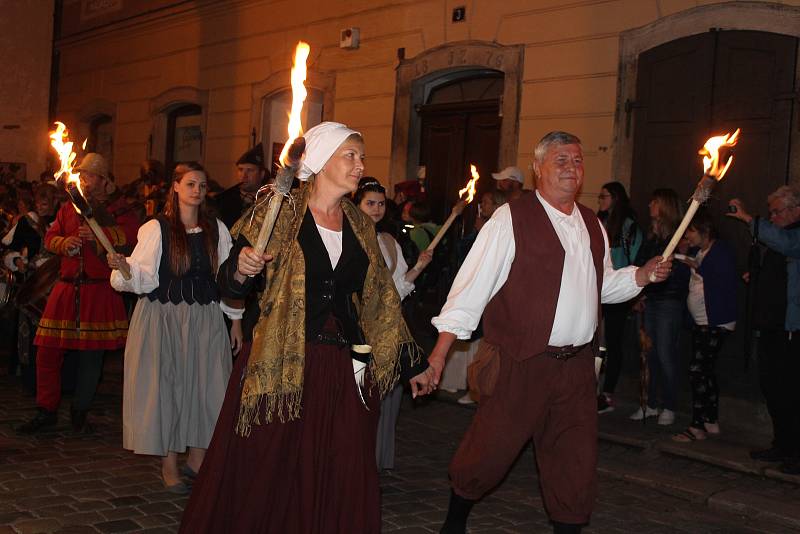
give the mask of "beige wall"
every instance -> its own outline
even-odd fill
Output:
[[[405,177],[389,177],[398,48],[405,48],[406,59],[446,43],[474,40],[525,46],[519,117],[504,116],[504,120],[520,120],[517,162],[522,169],[529,169],[533,145],[545,132],[559,128],[578,134],[584,141],[587,165],[586,201],[595,195],[601,183],[611,178],[617,100],[620,33],[692,8],[717,2],[686,0],[325,0],[302,2],[228,0],[168,6],[169,2],[149,2],[163,7],[142,16],[81,33],[81,24],[73,24],[60,43],[62,76],[59,87],[59,116],[73,122],[91,113],[92,101],[115,105],[115,172],[122,182],[133,179],[139,161],[147,156],[148,139],[153,130],[153,99],[177,86],[191,86],[207,92],[205,164],[215,178],[226,184],[233,181],[233,162],[248,147],[249,133],[259,109],[256,87],[271,76],[283,76],[288,87],[290,59],[296,41],[303,38],[311,44],[310,70],[327,73],[333,80],[332,110],[327,109],[328,117],[363,131],[367,140],[368,173],[394,181]],[[343,50],[338,47],[339,29],[351,26],[361,27],[361,47],[357,50]],[[467,6],[467,22],[451,23],[451,9],[462,4]],[[800,0],[774,3],[800,6]],[[122,9],[133,2],[122,0]]]
[[[0,0],[0,63],[5,71],[0,79],[0,149],[0,160],[10,162],[21,162],[26,164],[27,180],[37,180],[40,173],[45,169],[48,146],[48,116],[52,44],[53,0]]]

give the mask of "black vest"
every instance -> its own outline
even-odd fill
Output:
[[[190,304],[198,303],[204,305],[220,301],[219,292],[210,258],[205,249],[202,232],[187,234],[191,263],[190,267],[184,275],[178,276],[174,274],[169,264],[170,242],[169,224],[163,216],[157,216],[160,225],[162,238],[162,250],[159,268],[159,286],[146,296],[152,301],[177,304],[183,302]],[[218,230],[215,219],[212,228],[212,246],[216,249],[218,245]]]
[[[331,313],[336,318],[347,341],[351,343],[359,341],[362,336],[358,324],[358,318],[353,302],[354,294],[362,291],[369,263],[368,257],[362,248],[346,216],[343,216],[342,253],[335,269],[332,268],[329,257],[310,210],[307,210],[299,230],[298,241],[302,249],[305,261],[306,293],[306,340],[315,340]]]

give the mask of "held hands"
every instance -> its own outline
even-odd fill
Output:
[[[661,256],[657,256],[652,258],[643,266],[638,269],[635,274],[636,283],[640,288],[652,282],[661,282],[665,280],[669,277],[671,270],[673,257],[671,256],[663,261]]]
[[[107,262],[109,267],[113,270],[122,270],[123,266],[128,268],[129,272],[129,267],[126,260],[125,256],[121,254],[117,253],[112,254],[107,254]]]
[[[444,366],[445,361],[444,357],[437,357],[435,351],[428,359],[429,367],[423,372],[413,377],[410,381],[412,392],[412,397],[415,398],[419,395],[426,395],[432,393],[438,386]]]

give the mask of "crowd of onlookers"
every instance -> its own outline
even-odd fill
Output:
[[[691,424],[672,439],[690,443],[720,433],[718,384],[714,364],[735,327],[757,330],[760,383],[775,430],[772,448],[753,452],[754,459],[783,462],[785,472],[800,473],[800,416],[796,415],[800,394],[786,378],[800,370],[800,190],[795,186],[783,186],[767,197],[768,217],[750,215],[765,199],[731,200],[729,212],[712,214],[701,208],[680,241],[671,275],[666,282],[648,285],[642,296],[630,302],[604,305],[600,347],[605,359],[598,399],[598,414],[615,410],[615,391],[621,375],[623,355],[631,353],[631,325],[640,326],[637,348],[643,352],[641,406],[629,418],[636,420],[654,417],[659,425],[674,425],[680,377],[688,374],[691,391]],[[391,196],[376,178],[363,178],[353,200],[376,223],[382,251],[404,301],[404,313],[421,346],[430,351],[435,335],[429,321],[443,302],[453,278],[480,229],[500,205],[526,194],[522,171],[512,166],[494,175],[496,185],[479,196],[471,229],[457,223],[437,249],[427,250],[440,228],[433,220],[422,182],[414,180],[398,184]],[[35,348],[32,342],[48,287],[55,280],[52,254],[43,247],[44,233],[67,196],[51,174],[43,173],[38,182],[0,182],[0,228],[3,261],[0,300],[3,313],[15,323],[9,372],[20,374],[27,388],[35,391]],[[634,212],[624,186],[618,182],[604,183],[598,196],[598,216],[606,231],[614,269],[641,264],[660,254],[682,220],[685,202],[670,188],[653,190],[646,218]],[[269,177],[261,160],[243,157],[237,168],[239,184],[226,191],[210,178],[207,184],[210,211],[230,227],[244,208],[252,204]],[[119,188],[141,225],[163,211],[171,184],[162,162],[146,159],[137,179]],[[473,403],[467,384],[467,369],[481,336],[480,326],[470,341],[458,342],[450,358],[440,386],[447,391],[466,391],[458,402]],[[725,215],[744,222],[754,238],[747,272],[737,269],[734,245],[720,238],[717,222]],[[692,346],[688,369],[680,368],[679,333],[688,320],[692,326]],[[744,310],[737,310],[737,293],[747,283],[750,287],[750,324],[743,324]],[[400,392],[387,399],[384,411],[397,413]],[[382,462],[379,451],[379,464],[391,468],[391,452]],[[453,209],[460,214],[466,206],[459,202]]]

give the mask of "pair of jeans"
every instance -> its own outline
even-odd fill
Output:
[[[650,373],[650,379],[648,387],[648,407],[657,408],[659,404],[657,400],[660,391],[661,408],[674,411],[676,406],[678,368],[679,358],[678,339],[685,306],[685,299],[654,299],[650,298],[645,301],[644,320],[645,331],[652,341],[652,347],[647,356],[647,362]]]

